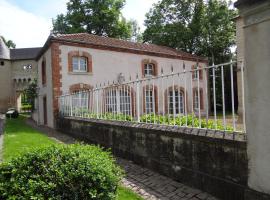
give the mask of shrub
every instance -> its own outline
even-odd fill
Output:
[[[25,104],[21,106],[21,110],[24,111],[30,111],[32,108],[33,107],[29,104]]]
[[[77,144],[67,146],[61,145],[38,149],[24,154],[8,163],[4,163],[0,165],[0,199],[65,199],[69,200],[82,199],[89,199],[108,200],[115,199],[118,184],[122,176],[122,170],[116,165],[114,160],[109,152],[104,151],[98,147],[87,145],[81,145]]]
[[[172,115],[167,115],[161,116],[163,115],[146,114],[146,115],[141,116],[140,121],[146,123],[155,123],[160,124],[173,125],[182,126],[186,125],[189,127],[199,127],[199,118],[194,115],[180,116],[176,116],[174,119]],[[216,127],[215,125],[215,121],[210,119],[207,122],[206,119],[201,119],[201,128],[215,129],[216,128],[219,130],[224,130],[225,128],[222,123],[218,120],[216,125],[218,126]],[[233,127],[232,127],[228,125],[226,127],[226,131],[233,131]]]

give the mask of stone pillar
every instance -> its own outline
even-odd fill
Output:
[[[260,192],[270,194],[270,0],[239,0],[234,4],[239,10],[239,15],[243,18],[244,40],[245,80],[245,98],[246,120],[248,147],[249,171],[248,184],[250,188]]]
[[[238,107],[237,111],[238,117],[238,123],[243,123],[243,99],[242,94],[243,96],[242,87],[242,77],[241,66],[243,61],[244,63],[244,28],[243,30],[244,23],[243,18],[240,16],[239,15],[236,19],[236,36],[237,54],[237,81],[238,99]]]
[[[16,103],[16,107],[19,112],[21,112],[21,92],[16,92],[16,97],[15,95]]]

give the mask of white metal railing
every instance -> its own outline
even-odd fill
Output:
[[[197,64],[194,69],[187,70],[183,61],[181,72],[175,73],[172,66],[170,74],[164,74],[161,68],[161,76],[150,76],[140,79],[137,74],[136,80],[130,80],[126,82],[120,83],[109,82],[97,85],[94,89],[63,95],[59,97],[59,108],[61,116],[69,116],[83,118],[90,118],[110,120],[132,121],[139,123],[146,123],[209,129],[245,133],[245,118],[244,95],[239,92],[244,93],[244,66],[241,62],[240,67],[239,71],[236,62],[231,62],[215,65],[205,67],[201,67]],[[243,114],[243,123],[238,123],[239,116],[236,112],[236,100],[238,103],[238,110],[240,110],[239,106],[242,106]],[[241,98],[237,98],[234,94],[238,94]],[[235,88],[238,81],[238,90]]]

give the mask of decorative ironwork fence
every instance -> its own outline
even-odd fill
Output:
[[[186,70],[185,63],[183,64],[181,72],[175,73],[172,66],[170,74],[163,74],[162,68],[160,76],[149,76],[139,79],[137,74],[136,80],[125,81],[121,83],[109,82],[97,85],[94,89],[84,91],[80,91],[76,93],[63,95],[59,97],[59,108],[61,116],[69,116],[83,118],[91,118],[109,120],[131,121],[139,123],[146,123],[198,128],[228,131],[245,133],[244,82],[243,73],[244,67],[242,62],[239,69],[236,62],[230,62],[206,67],[201,67],[197,64],[192,70]],[[243,117],[243,123],[238,122],[241,117]],[[236,112],[242,110],[241,116]]]

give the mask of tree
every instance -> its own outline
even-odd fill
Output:
[[[1,37],[8,48],[16,48],[16,44],[11,40],[6,40],[2,35]]]
[[[32,81],[24,91],[25,96],[26,95],[29,102],[31,106],[32,110],[33,111],[35,107],[35,100],[38,96],[37,87],[37,80],[35,79],[36,80]]]
[[[137,42],[142,42],[143,40],[142,32],[141,31],[140,26],[139,26],[137,21],[133,19],[132,18],[129,22],[131,26],[131,40]]]
[[[229,8],[230,2],[229,3],[225,0],[210,0],[206,1],[202,0],[161,0],[159,3],[155,4],[148,14],[147,12],[145,23],[146,29],[143,35],[144,41],[162,45],[164,45],[179,49],[191,53],[208,57],[210,62],[215,61],[215,63],[223,62],[226,59],[231,56],[231,48],[234,44],[235,30],[235,25],[233,19],[236,15],[236,11]]]
[[[229,9],[230,2],[223,0],[208,0],[208,3],[206,7],[204,16],[202,24],[203,24],[202,28],[203,38],[201,45],[200,51],[198,52],[208,57],[211,62],[220,63],[225,62],[231,59],[233,55],[232,54],[231,49],[235,44],[235,38],[236,26],[233,18],[236,17],[237,13],[234,9]]]
[[[232,56],[231,47],[233,47],[235,43],[235,36],[236,28],[233,19],[236,15],[236,11],[230,8],[231,3],[226,0],[161,0],[159,3],[155,4],[148,14],[147,12],[145,23],[146,29],[143,35],[144,41],[151,42],[157,44],[168,46],[194,54],[207,57],[210,64],[214,63],[217,64],[229,61]],[[229,94],[230,79],[230,73],[229,68],[224,68],[225,80],[225,90],[228,91],[226,97],[226,108],[231,108],[231,98]],[[216,83],[216,93],[217,103],[221,105],[222,101],[221,80],[217,78]],[[212,79],[209,80],[210,90],[213,90],[212,85]],[[220,74],[218,70],[215,73]],[[211,100],[214,98],[211,95]]]
[[[69,31],[70,27],[69,27],[68,23],[64,14],[61,14],[57,15],[56,19],[54,19],[52,20],[53,26],[53,30],[59,33],[69,33]]]
[[[122,16],[121,11],[125,3],[125,0],[70,0],[67,4],[67,14],[59,14],[53,21],[53,31],[60,33],[74,33],[85,32],[102,36],[106,36],[125,39],[131,37],[131,24],[127,22],[125,18]]]

